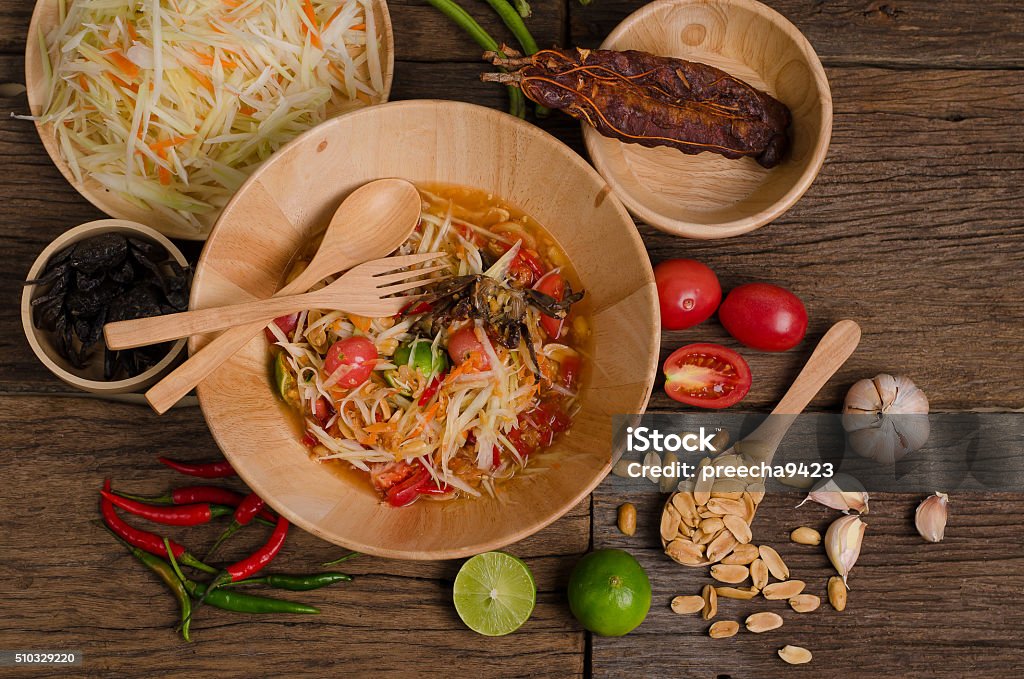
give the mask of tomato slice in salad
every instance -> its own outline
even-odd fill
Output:
[[[273,322],[286,336],[290,337],[294,331],[298,323],[299,313],[295,313],[276,318]],[[279,340],[269,328],[265,328],[264,331],[268,341],[273,345]]]
[[[665,391],[674,400],[690,405],[706,408],[725,408],[736,404],[746,396],[753,381],[748,364],[737,352],[718,344],[705,343],[688,345],[674,351],[664,362]]]
[[[435,495],[443,494],[448,492],[448,488],[437,485],[426,468],[418,467],[418,471],[410,477],[398,484],[393,486],[386,492],[385,497],[388,503],[395,507],[405,507],[415,501],[419,496],[428,494]]]
[[[553,298],[557,301],[562,301],[565,291],[565,280],[559,273],[553,272],[543,277],[538,283],[534,289]],[[542,314],[540,318],[540,323],[550,339],[554,340],[559,338],[562,332],[564,321]]]

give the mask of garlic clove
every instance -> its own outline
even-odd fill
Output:
[[[846,515],[835,520],[827,529],[824,541],[826,553],[838,573],[842,577],[845,585],[849,574],[859,557],[864,533],[867,526],[858,515]]]
[[[948,495],[936,491],[936,493],[922,501],[915,512],[915,525],[918,532],[926,541],[937,543],[943,540],[948,514]]]
[[[861,483],[855,478],[847,474],[839,473],[819,483],[810,491],[805,499],[798,507],[809,501],[815,502],[846,513],[853,511],[863,514],[867,514],[869,510],[869,496]]]

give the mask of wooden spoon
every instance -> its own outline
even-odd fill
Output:
[[[323,279],[361,263],[388,255],[409,238],[417,223],[421,207],[421,199],[415,187],[407,181],[398,179],[382,179],[368,183],[357,189],[343,201],[329,223],[320,246],[309,265],[292,281],[280,289],[276,295],[291,295],[304,292]],[[215,338],[145,393],[146,399],[156,412],[162,414],[194,388],[220,365],[232,356],[262,330],[265,324],[260,322],[230,328]]]

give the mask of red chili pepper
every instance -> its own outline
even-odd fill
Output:
[[[236,476],[238,475],[227,460],[203,463],[196,463],[173,460],[165,457],[157,457],[158,461],[172,469],[182,474],[204,478],[223,478]]]
[[[232,582],[250,577],[264,568],[276,557],[283,545],[288,532],[289,524],[284,516],[278,518],[277,524],[273,532],[264,545],[248,557],[227,567],[225,572]]]
[[[402,307],[397,315],[399,317],[406,315],[415,315],[430,312],[433,308],[433,304],[423,301],[416,302],[415,300]]]
[[[434,377],[434,378],[424,390],[418,402],[418,406],[422,407],[426,406],[439,389],[447,373],[443,373]]]
[[[117,515],[114,505],[107,497],[103,496],[100,503],[102,516],[107,527],[119,537],[133,546],[160,557],[168,558],[163,538],[150,532],[135,528],[124,521]],[[169,541],[171,551],[175,559],[189,566],[208,573],[216,573],[215,569],[201,562],[185,550],[183,546],[173,541]],[[104,485],[104,490],[109,493],[110,483],[109,478]]]
[[[150,504],[177,505],[183,505],[199,503],[208,503],[228,506],[233,508],[238,507],[247,496],[232,490],[215,486],[203,485],[186,486],[173,489],[170,493],[159,496],[140,496],[114,491],[118,496]],[[257,516],[272,525],[276,524],[276,516],[264,507]]]
[[[244,498],[237,508],[234,513],[234,517],[230,525],[224,530],[204,557],[204,560],[209,560],[219,546],[241,528],[252,522],[254,518],[263,511],[265,504],[263,500],[255,493],[251,493]]]
[[[101,491],[104,498],[128,512],[154,522],[166,525],[189,526],[199,525],[207,523],[216,517],[224,516],[235,511],[230,507],[205,503],[167,506],[163,505],[150,505],[117,495],[106,490]]]
[[[408,506],[418,497],[425,494],[438,495],[449,492],[448,486],[438,486],[426,468],[421,468],[421,470],[406,480],[388,490],[386,497],[388,503],[395,507],[401,507]]]

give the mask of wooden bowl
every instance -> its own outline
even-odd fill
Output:
[[[356,551],[403,559],[456,558],[506,546],[548,525],[587,496],[611,468],[614,413],[641,413],[647,404],[658,361],[660,323],[652,269],[643,244],[629,216],[598,174],[576,153],[538,128],[496,110],[450,101],[404,101],[364,109],[327,122],[299,137],[264,164],[234,196],[211,234],[198,265],[192,291],[193,309],[272,295],[292,255],[327,223],[342,199],[355,188],[373,179],[391,177],[462,184],[490,191],[528,212],[549,230],[572,260],[592,301],[593,352],[581,395],[582,409],[569,432],[551,449],[533,459],[528,470],[504,486],[497,498],[463,499],[447,503],[423,501],[401,510],[382,504],[365,479],[310,459],[296,424],[275,398],[270,382],[268,344],[260,335],[199,385],[199,400],[213,436],[244,481],[287,519],[320,537]]]
[[[113,381],[102,380],[102,360],[96,360],[81,370],[74,369],[54,348],[52,333],[36,328],[32,320],[31,300],[37,295],[37,286],[25,286],[22,291],[21,314],[24,332],[31,348],[39,360],[55,375],[69,385],[91,393],[110,395],[143,391],[157,381],[181,355],[185,348],[185,340],[177,340],[165,357],[150,369],[134,377]],[[62,249],[83,239],[105,233],[120,233],[157,243],[165,248],[170,256],[183,266],[189,265],[186,258],[174,244],[157,231],[141,224],[119,219],[105,219],[86,223],[66,231],[47,246],[36,259],[29,271],[26,280],[36,279],[52,256]]]
[[[623,20],[600,47],[619,50],[631,49],[706,63],[729,72],[787,104],[793,115],[793,143],[789,156],[778,166],[766,170],[750,158],[731,160],[709,153],[691,156],[669,148],[647,148],[606,138],[587,125],[583,125],[585,143],[595,166],[633,215],[667,233],[702,239],[729,237],[749,232],[779,217],[805,193],[821,168],[829,145],[832,126],[832,100],[824,69],[807,39],[779,13],[754,0],[662,0],[646,5]]]
[[[157,212],[143,208],[111,192],[98,182],[88,177],[79,182],[64,159],[51,125],[43,125],[36,121],[36,128],[42,142],[52,161],[72,186],[89,202],[112,217],[150,224],[153,228],[169,237],[190,240],[204,240],[219,215],[215,212],[198,217],[205,228],[200,232],[184,227],[163,217]],[[29,28],[25,56],[25,80],[30,111],[35,116],[41,115],[45,95],[43,63],[39,45],[40,35],[45,35],[57,25],[60,0],[36,0]],[[382,35],[381,57],[384,68],[384,91],[382,102],[386,102],[390,94],[394,68],[394,36],[386,0],[373,0],[374,17]]]

